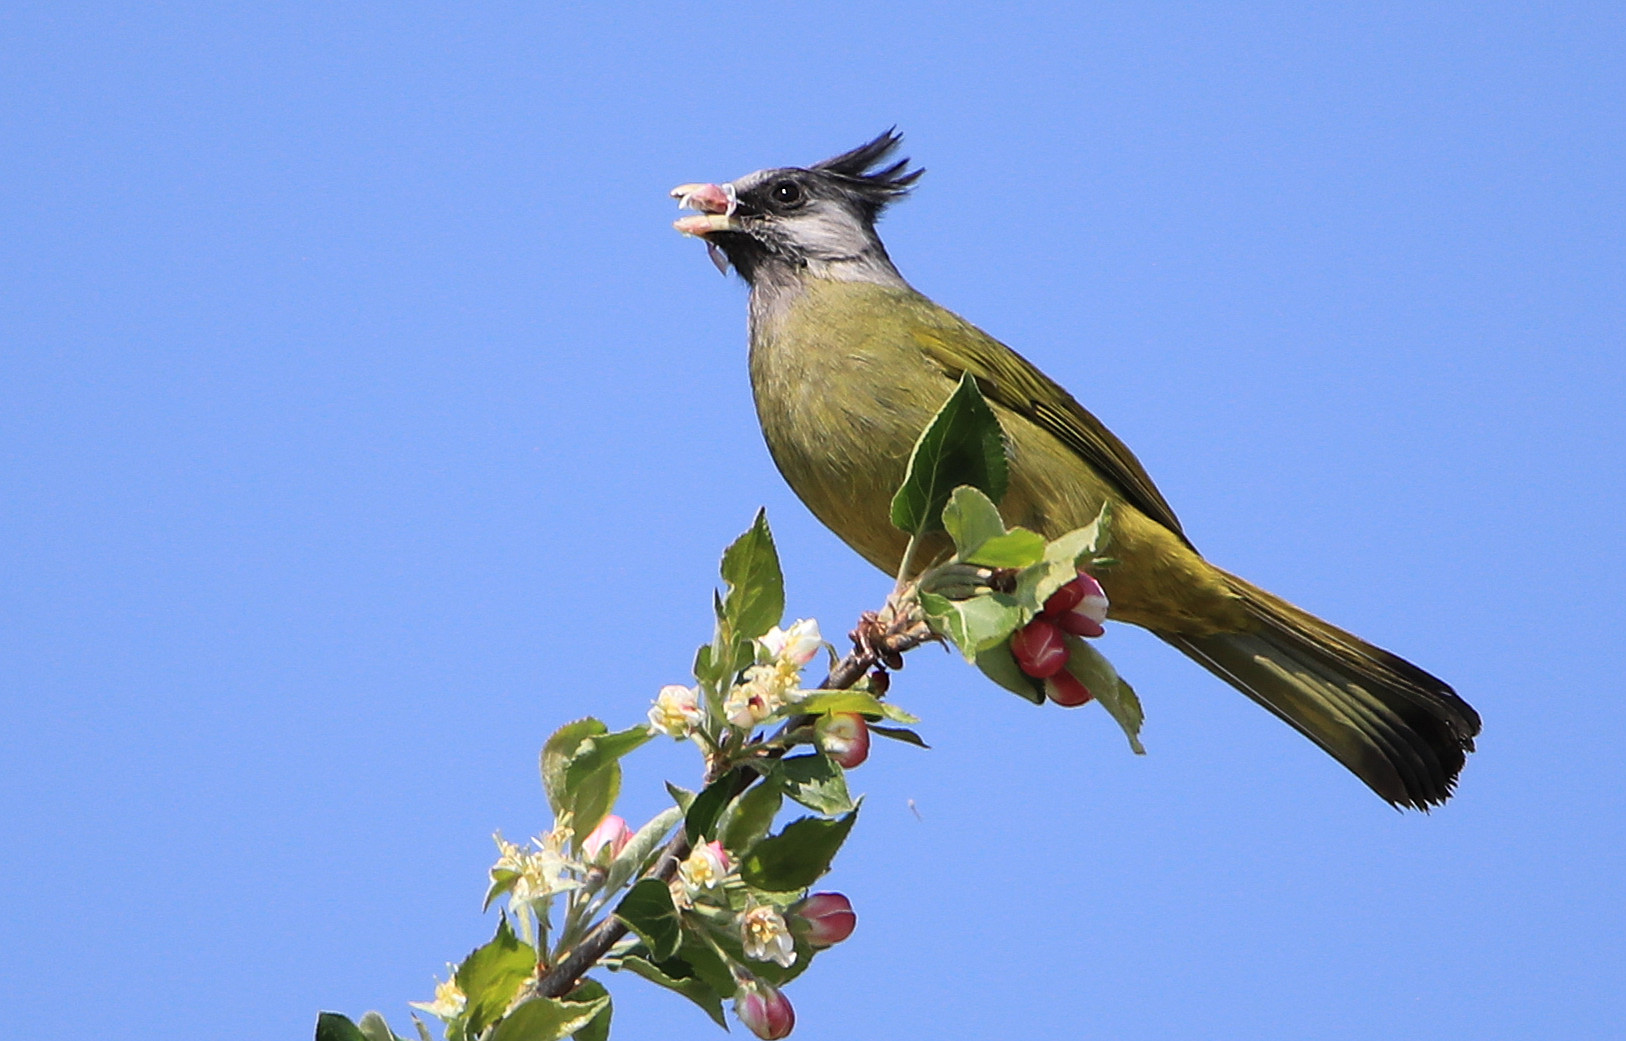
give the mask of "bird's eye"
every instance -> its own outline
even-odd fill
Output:
[[[770,197],[775,203],[785,206],[792,206],[802,201],[803,192],[799,184],[793,181],[782,181],[772,187]]]

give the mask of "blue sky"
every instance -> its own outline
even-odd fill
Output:
[[[918,652],[893,687],[935,748],[886,747],[854,776],[866,814],[829,880],[858,906],[859,932],[793,987],[801,1037],[1606,1038],[1625,1033],[1621,647],[1626,24],[1618,5],[712,5],[12,5],[0,17],[0,693],[7,747],[0,759],[0,998],[32,1037],[308,1037],[317,1009],[384,1010],[399,1029],[442,971],[494,928],[478,911],[494,830],[530,835],[547,825],[534,756],[555,725],[588,712],[627,726],[705,640],[717,553],[765,504],[785,558],[791,610],[841,634],[888,586],[805,514],[761,448],[744,373],[744,293],[671,229],[670,185],[827,157],[897,123],[928,176],[882,229],[906,277],[1038,362],[1129,441],[1211,559],[1446,676],[1485,716],[1485,734],[1454,802],[1431,815],[1397,815],[1306,742],[1152,638],[1119,626],[1101,643],[1146,702],[1148,757],[1133,758],[1104,712],[1032,709],[938,652]],[[612,977],[620,1038],[716,1036],[700,1012],[639,980]],[[665,777],[692,784],[694,763],[664,744],[632,760],[623,812],[652,815]]]

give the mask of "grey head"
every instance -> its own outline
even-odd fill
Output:
[[[902,140],[895,128],[850,151],[805,168],[786,167],[761,170],[724,184],[684,184],[671,191],[681,206],[701,213],[675,222],[676,230],[705,239],[714,262],[725,272],[730,265],[755,289],[764,283],[787,284],[808,276],[903,285],[874,227],[884,208],[907,194],[925,171],[909,168],[908,158],[892,159]]]

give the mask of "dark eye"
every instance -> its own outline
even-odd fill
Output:
[[[784,206],[793,206],[801,202],[803,198],[803,191],[798,183],[791,181],[782,181],[772,187],[770,194],[771,199],[777,204]]]

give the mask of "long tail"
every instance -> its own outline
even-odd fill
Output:
[[[1449,797],[1481,725],[1479,715],[1444,682],[1408,662],[1323,621],[1237,577],[1226,576],[1256,623],[1251,632],[1193,636],[1163,633],[1157,635],[1307,735],[1392,805],[1422,809],[1442,803]]]

